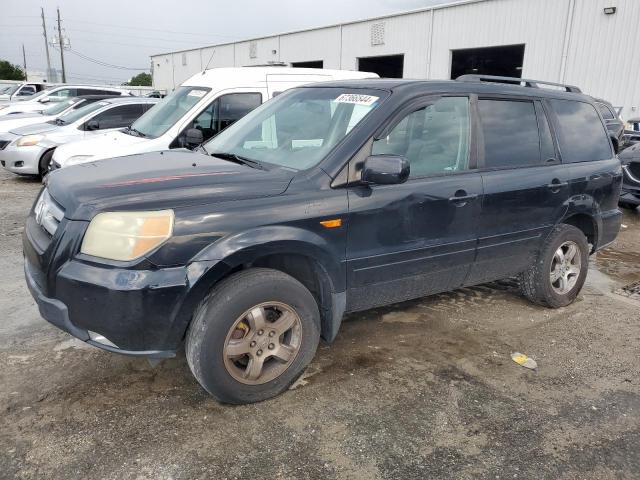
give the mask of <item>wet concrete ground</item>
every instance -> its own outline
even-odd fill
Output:
[[[109,354],[80,343],[41,320],[23,282],[20,237],[23,221],[40,185],[0,172],[0,274],[0,478],[213,479],[261,478],[344,479],[506,478],[539,479],[640,479],[640,302],[614,292],[640,278],[640,212],[625,212],[625,227],[615,245],[593,258],[587,284],[575,305],[554,311],[531,305],[518,294],[514,281],[503,281],[382,308],[348,317],[334,345],[322,345],[299,387],[268,402],[235,408],[216,403],[195,383],[182,356],[152,368],[144,361]],[[512,351],[524,352],[538,361],[538,372],[522,368],[509,359]]]

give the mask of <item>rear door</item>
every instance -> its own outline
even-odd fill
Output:
[[[347,250],[347,310],[354,311],[452,289],[462,285],[474,260],[482,189],[480,174],[475,169],[475,157],[469,96],[428,99],[422,104],[412,105],[384,137],[374,141],[370,153],[402,155],[409,160],[411,172],[406,184],[349,187],[349,228]]]
[[[103,111],[97,114],[92,118],[86,121],[85,124],[85,137],[89,137],[104,133],[106,131],[123,128],[129,126],[138,118],[143,114],[143,106],[140,104],[126,104],[124,105],[118,105]],[[88,130],[86,126],[90,121],[94,121],[98,122],[98,129],[94,130]]]
[[[522,271],[534,260],[542,241],[567,210],[569,194],[569,167],[561,163],[553,138],[546,109],[541,101],[533,99],[517,99],[501,97],[485,97],[478,100],[478,114],[482,135],[481,147],[483,154],[480,160],[484,195],[479,223],[479,235],[477,259],[466,284],[475,284],[507,277]]]
[[[615,156],[606,137],[606,133],[593,105],[587,102],[564,100],[549,100],[550,107],[555,114],[555,120],[563,162],[570,169],[572,202],[574,209],[588,214],[597,213],[599,220],[618,215],[617,206],[622,178],[620,162]]]

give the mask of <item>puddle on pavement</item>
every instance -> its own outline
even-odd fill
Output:
[[[640,280],[640,253],[628,251],[624,252],[611,248],[596,253],[592,259],[590,267],[595,269],[611,278],[613,280],[622,283],[629,283]]]

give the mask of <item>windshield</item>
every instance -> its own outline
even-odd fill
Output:
[[[57,103],[54,105],[49,107],[43,111],[43,115],[49,115],[54,116],[59,114],[78,102],[78,98],[69,100]]]
[[[102,101],[100,102],[95,102],[75,110],[70,111],[63,115],[58,118],[58,121],[62,121],[61,123],[65,124],[69,124],[75,122],[88,114],[101,108],[109,104],[109,102]]]
[[[181,118],[211,90],[203,87],[191,87],[181,86],[150,109],[133,123],[131,128],[143,136],[150,138],[156,138],[162,135]]]
[[[204,145],[208,154],[222,153],[235,155],[259,162],[264,162],[298,170],[310,168],[320,162],[335,145],[340,141],[371,111],[377,107],[386,96],[384,92],[373,90],[333,88],[298,88],[282,94],[253,111]]]
[[[9,87],[2,91],[3,94],[12,95],[19,89],[21,85],[19,84],[17,84]]]

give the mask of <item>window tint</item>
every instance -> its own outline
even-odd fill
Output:
[[[610,109],[605,105],[600,103],[595,103],[604,119],[611,120],[609,119],[614,119],[614,116]]]
[[[607,132],[600,119],[595,109],[591,104],[583,102],[566,100],[551,100],[550,103],[558,118],[558,129],[560,146],[563,162],[568,163],[608,159],[612,157],[611,147]]]
[[[451,97],[441,99],[430,105],[413,112],[396,125],[387,137],[375,141],[372,150],[372,154],[391,154],[405,156],[410,164],[411,177],[419,177],[432,174],[460,171],[468,169],[469,155],[469,102],[467,97]]]
[[[488,100],[479,100],[479,111],[485,147],[485,166],[489,168],[502,167],[514,167],[540,164],[540,141],[537,120],[533,102],[526,101]]]
[[[142,109],[140,105],[136,104],[130,104],[128,105],[120,105],[105,111],[98,114],[89,120],[96,120],[99,124],[99,129],[118,128],[122,128],[131,125],[142,113]]]
[[[197,116],[188,128],[196,128],[202,131],[204,140],[208,140],[244,116],[262,103],[262,95],[259,93],[234,93],[221,96],[215,100],[202,112]]]

